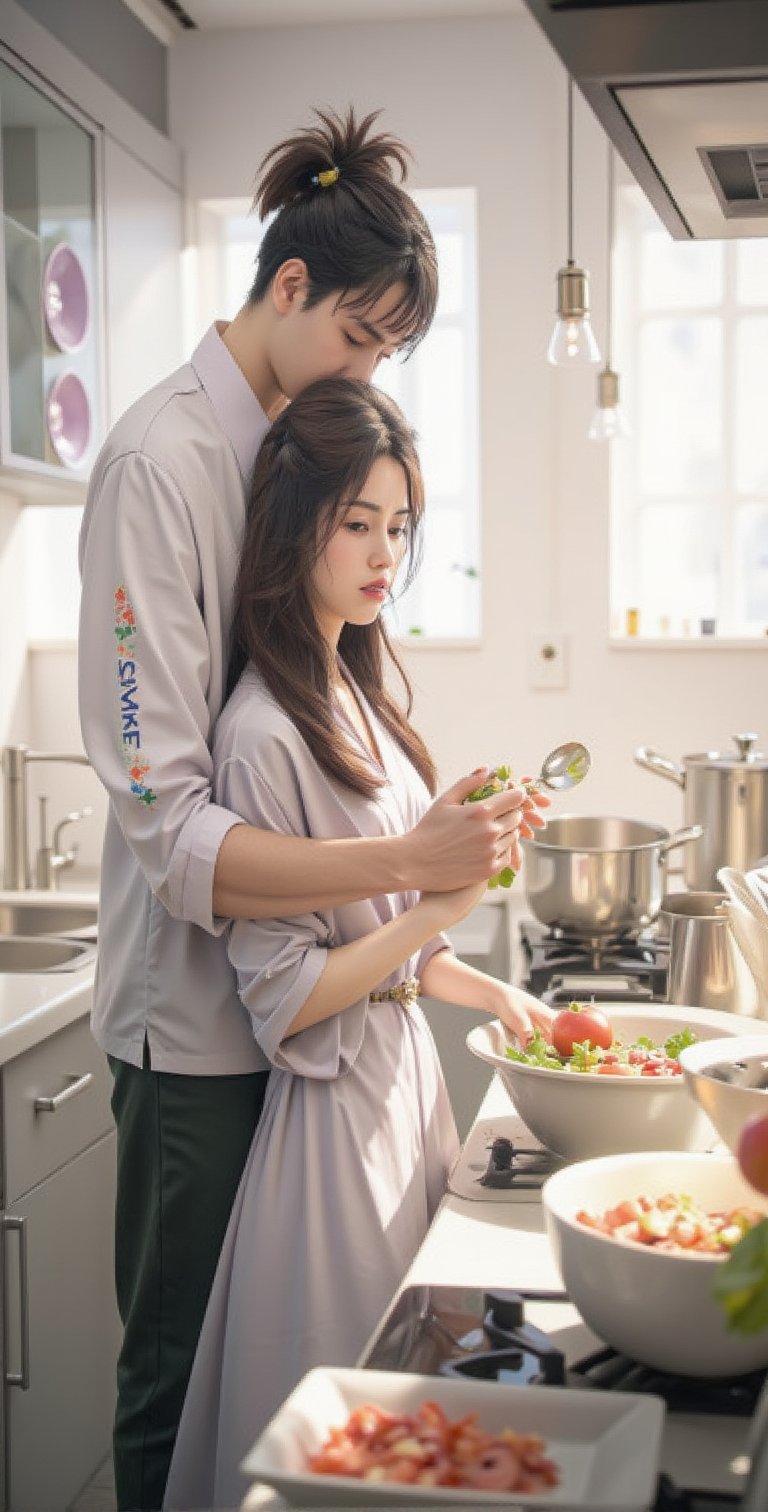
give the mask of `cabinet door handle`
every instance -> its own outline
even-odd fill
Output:
[[[5,1376],[6,1385],[16,1386],[23,1390],[29,1389],[30,1379],[29,1312],[26,1218],[6,1215],[2,1219],[3,1231],[17,1230],[19,1238],[18,1246],[19,1258],[19,1311],[20,1333],[20,1370],[16,1372],[7,1372]]]
[[[69,1085],[58,1094],[51,1097],[36,1097],[34,1101],[34,1111],[39,1112],[56,1112],[67,1102],[84,1091],[94,1080],[93,1073],[86,1073],[80,1076],[69,1078]]]

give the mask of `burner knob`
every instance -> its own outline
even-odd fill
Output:
[[[486,1292],[484,1296],[485,1311],[490,1312],[490,1321],[499,1328],[507,1332],[511,1331],[520,1327],[524,1320],[524,1311],[523,1300],[520,1294],[514,1291],[501,1290]]]
[[[491,1166],[499,1171],[512,1169],[514,1154],[514,1145],[507,1137],[499,1136],[494,1139],[491,1146]]]

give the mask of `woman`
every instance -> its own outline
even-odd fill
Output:
[[[430,806],[415,831],[386,839],[306,840],[250,824],[212,789],[211,738],[224,698],[234,582],[253,464],[271,420],[310,380],[333,373],[369,379],[380,359],[413,346],[429,328],[437,295],[436,251],[425,219],[401,184],[408,156],[401,142],[348,111],[344,117],[327,112],[266,154],[256,187],[256,208],[270,216],[250,296],[232,321],[211,326],[187,364],[138,401],[115,425],[94,466],[81,537],[80,715],[87,755],[109,794],[99,909],[99,952],[92,1025],[114,1076],[113,1108],[118,1132],[116,1267],[118,1304],[123,1324],[114,1443],[117,1500],[122,1512],[159,1507],[198,1334],[235,1192],[261,1109],[268,1072],[236,993],[221,934],[224,917],[241,919],[297,913],[401,886],[449,888],[481,878],[516,842],[524,810],[520,791],[462,809],[471,775]]]
[[[476,884],[451,893],[377,892],[367,900],[230,926],[228,949],[257,1043],[272,1068],[265,1103],[228,1228],[183,1412],[165,1500],[170,1507],[224,1507],[238,1505],[246,1486],[238,1463],[273,1412],[306,1369],[316,1364],[352,1364],[422,1241],[458,1150],[456,1132],[433,1041],[417,1001],[418,991],[497,1015],[524,1042],[535,1024],[547,1034],[552,1013],[535,999],[456,960],[441,930],[466,915],[485,890]],[[433,760],[384,682],[387,659],[408,683],[390,647],[381,613],[405,558],[413,569],[423,509],[423,488],[413,438],[394,402],[364,382],[329,378],[305,389],[273,427],[258,458],[235,600],[233,665],[242,672],[218,724],[214,749],[216,799],[265,831],[327,840],[363,835],[383,839],[412,829],[436,788]]]

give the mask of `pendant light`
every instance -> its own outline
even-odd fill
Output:
[[[612,265],[614,234],[614,149],[609,141],[607,182],[608,186],[606,292],[607,307],[606,330],[606,354],[605,365],[598,375],[597,384],[597,401],[588,432],[589,439],[596,441],[607,441],[629,435],[629,428],[619,401],[619,376],[611,365],[612,325]]]
[[[554,365],[571,366],[593,364],[600,361],[600,352],[592,330],[589,314],[588,273],[576,265],[573,256],[573,82],[569,75],[568,80],[568,104],[567,149],[568,153],[567,186],[568,252],[566,265],[559,269],[557,275],[557,318],[547,353],[548,359]]]

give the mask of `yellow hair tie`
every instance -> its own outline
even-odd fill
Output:
[[[325,189],[335,184],[338,180],[340,176],[340,171],[338,167],[334,166],[329,169],[323,170],[312,176],[311,183],[315,186]]]

